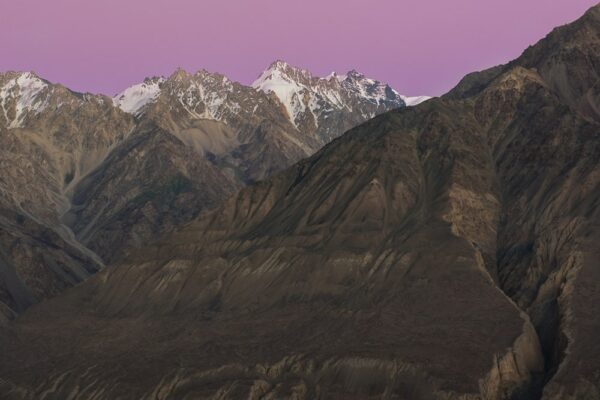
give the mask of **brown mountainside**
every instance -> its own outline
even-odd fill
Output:
[[[223,205],[154,244],[145,247],[75,289],[32,308],[1,334],[1,389],[7,398],[75,398],[232,399],[243,398],[346,399],[350,398],[449,399],[600,399],[600,268],[600,122],[597,114],[600,56],[600,10],[598,6],[574,23],[557,29],[514,62],[466,77],[449,95],[415,107],[388,112],[352,130],[311,157],[266,180],[239,191]]]
[[[196,218],[200,213],[219,204],[236,190],[251,182],[270,176],[318,150],[325,142],[310,131],[297,126],[290,120],[277,97],[231,81],[224,76],[203,71],[193,74],[178,69],[170,78],[151,78],[113,98],[98,95],[75,93],[60,85],[50,83],[31,73],[8,72],[0,75],[0,164],[4,173],[0,180],[0,255],[0,299],[2,319],[23,311],[30,305],[84,280],[107,264],[117,261],[128,251]],[[368,113],[350,120],[355,125],[379,113],[405,104],[398,94],[390,90],[376,105],[369,94],[352,97],[352,105],[364,103]],[[349,127],[341,124],[327,133],[336,137]],[[338,119],[350,113],[349,109],[337,110]]]

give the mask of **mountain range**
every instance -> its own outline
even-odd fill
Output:
[[[559,27],[512,62],[468,75],[446,95],[409,108],[399,94],[356,73],[319,79],[277,61],[248,89],[215,75],[210,82],[244,101],[211,100],[210,91],[194,84],[202,73],[191,76],[179,70],[167,80],[157,77],[116,97],[117,108],[110,106],[112,99],[77,97],[77,101],[107,104],[104,118],[124,131],[123,137],[104,134],[114,130],[96,126],[93,142],[75,148],[108,157],[84,156],[61,193],[74,192],[61,218],[74,234],[73,242],[47,239],[44,247],[71,257],[83,246],[111,264],[82,283],[32,307],[0,330],[0,393],[7,399],[398,399],[427,400],[600,400],[600,63],[600,4],[571,24]],[[207,167],[203,185],[232,195],[209,194],[215,208],[197,215],[193,210],[210,200],[197,200],[196,181],[177,180]],[[137,215],[178,228],[162,232],[157,241],[130,243],[140,229],[158,225],[137,223]],[[154,190],[145,206],[132,206],[131,194],[115,190],[128,178]],[[339,136],[328,120],[347,121],[360,117],[369,119]],[[283,117],[262,119],[262,126],[247,122],[263,108]],[[198,203],[185,215],[178,214],[182,193]],[[203,157],[172,158],[170,149],[179,146]],[[17,106],[6,125],[15,127],[25,120]],[[42,190],[45,199],[61,206],[61,197]],[[41,164],[47,180],[56,183],[49,163]],[[235,103],[251,114],[238,120]],[[32,230],[36,228],[25,214],[21,224]],[[367,100],[350,106],[352,96]],[[120,245],[123,255],[110,259]],[[261,151],[251,149],[259,139]],[[67,166],[71,159],[56,157]]]
[[[253,86],[244,86],[219,74],[202,71],[192,74],[180,69],[168,77],[149,78],[111,98],[100,95],[76,93],[61,85],[48,82],[33,73],[0,73],[0,164],[4,173],[0,181],[0,312],[4,319],[11,317],[37,302],[82,281],[122,256],[127,249],[135,248],[193,219],[203,211],[216,206],[236,190],[250,183],[267,177],[310,155],[349,128],[385,111],[404,106],[407,99],[386,85],[351,70],[345,77],[318,78],[305,71],[278,60],[264,71]]]

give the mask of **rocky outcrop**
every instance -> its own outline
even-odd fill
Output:
[[[485,399],[510,399],[519,398],[523,399],[539,397],[544,374],[544,359],[539,342],[538,336],[528,317],[524,315],[523,333],[516,339],[514,344],[505,354],[495,356],[492,368],[486,377],[480,381],[480,389],[481,397]]]

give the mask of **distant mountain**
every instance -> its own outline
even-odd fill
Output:
[[[151,78],[147,78],[141,83],[132,86],[126,89],[122,92],[116,95],[113,99],[114,104],[124,111],[135,115],[139,115],[146,105],[155,101],[161,91],[160,86],[167,80],[163,77],[155,77]]]
[[[595,6],[578,21],[558,29],[510,63],[466,76],[449,94],[420,105],[387,112],[351,130],[310,157],[277,174],[241,190],[218,207],[152,244],[146,245],[72,290],[34,307],[0,333],[0,391],[5,398],[148,399],[266,399],[559,400],[600,400],[600,112],[600,6]],[[304,82],[279,105],[298,127],[311,112],[310,99],[325,94]],[[260,80],[277,82],[279,73]],[[189,111],[200,115],[207,110],[195,107]],[[306,98],[304,109],[293,99]],[[264,89],[277,91],[284,93],[276,84]]]
[[[219,74],[202,71],[192,74],[179,69],[169,77],[149,78],[111,98],[100,95],[76,93],[61,85],[53,84],[32,73],[8,72],[0,75],[0,163],[3,173],[0,182],[0,300],[7,316],[22,311],[32,304],[84,280],[108,263],[115,262],[125,253],[197,217],[202,211],[215,207],[240,187],[269,176],[312,154],[347,129],[375,115],[404,105],[403,99],[389,87],[355,73],[343,82],[314,78],[307,72],[278,61],[261,76],[266,77],[276,67],[299,80],[287,82],[290,86],[317,85],[311,91],[327,86],[327,94],[341,101],[329,104],[315,94],[310,102],[311,115],[319,116],[311,124],[307,113],[290,116],[280,98],[262,90],[234,82]]]
[[[314,77],[309,71],[293,67],[283,61],[276,61],[267,68],[252,85],[255,88],[274,95],[283,106],[290,121],[300,130],[314,136],[321,143],[326,143],[338,136],[340,127],[346,130],[385,111],[405,106],[404,97],[397,92],[388,85],[366,77],[354,70],[344,75],[333,73],[325,78]],[[413,101],[414,104],[429,98],[425,97]]]
[[[0,179],[0,304],[0,318],[20,312],[41,299],[58,294],[63,290],[84,280],[104,266],[103,261],[79,241],[61,220],[64,213],[70,209],[73,189],[80,180],[96,168],[118,143],[122,142],[134,128],[134,118],[113,106],[111,99],[105,96],[75,93],[60,85],[51,84],[32,73],[0,73],[0,164],[2,172]]]
[[[252,110],[256,114],[255,108],[266,99],[256,91],[261,91],[269,95],[283,108],[283,115],[303,136],[300,140],[316,140],[319,147],[330,141],[344,131],[388,110],[408,105],[416,105],[431,98],[427,96],[411,97],[402,96],[388,85],[369,78],[354,70],[344,75],[332,74],[324,78],[316,77],[306,70],[294,67],[283,61],[278,60],[271,64],[257,79],[250,88],[231,81],[222,75],[201,71],[191,76],[181,69],[168,79],[161,77],[148,78],[144,82],[126,89],[114,97],[114,103],[124,111],[140,116],[166,96],[188,112],[192,118],[225,121],[237,114],[246,116],[244,112]],[[309,143],[307,149],[314,147],[315,143]],[[173,81],[179,82],[175,87]],[[315,152],[314,148],[308,152]]]

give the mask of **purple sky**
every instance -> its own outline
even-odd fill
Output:
[[[518,56],[524,48],[542,38],[551,28],[574,20],[597,1],[591,0],[0,0],[0,70],[33,70],[48,80],[62,83],[76,90],[113,94],[147,76],[168,75],[178,66],[192,72],[202,68],[219,72],[243,83],[249,83],[273,60],[282,59],[323,76],[334,70],[341,72],[354,68],[371,77],[388,82],[403,94],[414,95],[424,94],[439,95],[451,88],[465,73],[502,63]]]

